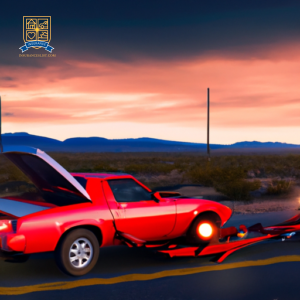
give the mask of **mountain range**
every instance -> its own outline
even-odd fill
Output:
[[[80,137],[70,138],[63,141],[41,136],[34,135],[24,132],[19,132],[15,133],[8,133],[2,134],[3,145],[6,146],[19,145],[35,147],[45,151],[66,152],[171,152],[194,151],[198,151],[205,152],[207,147],[205,143],[194,143],[174,141],[164,140],[144,137],[135,139],[131,138],[127,139],[108,139],[100,137]],[[262,150],[267,151],[300,150],[300,145],[275,142],[244,141],[228,145],[216,144],[211,144],[209,149],[219,152],[235,152],[240,151],[244,152],[250,150],[255,152]]]

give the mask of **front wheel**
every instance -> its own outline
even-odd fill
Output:
[[[76,229],[67,234],[59,243],[55,252],[55,256],[56,262],[61,271],[69,275],[76,276],[80,276],[84,275],[90,271],[94,267],[97,262],[99,255],[99,243],[94,233],[86,229]]]
[[[221,221],[218,215],[212,213],[208,213],[203,215],[196,218],[190,227],[187,233],[187,242],[190,244],[202,246],[206,246],[206,245],[219,242],[220,229]]]

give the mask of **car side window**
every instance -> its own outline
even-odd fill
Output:
[[[112,180],[107,181],[110,187],[117,202],[136,202],[144,200],[151,200],[151,195],[153,194],[142,187],[142,186],[137,183],[132,179],[116,179]]]

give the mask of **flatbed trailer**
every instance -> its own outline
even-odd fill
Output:
[[[259,223],[253,225],[247,228],[245,225],[240,225],[239,230],[233,226],[220,229],[220,241],[214,241],[206,245],[196,246],[184,246],[173,244],[166,245],[167,248],[157,250],[158,252],[167,254],[171,257],[186,256],[195,256],[216,255],[215,261],[218,263],[222,263],[229,255],[238,250],[256,243],[272,239],[279,239],[283,241],[290,238],[300,230],[300,214],[297,215],[282,223],[276,225],[264,227]],[[253,238],[249,236],[254,235]]]

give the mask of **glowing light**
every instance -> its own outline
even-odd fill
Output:
[[[4,224],[0,225],[0,230],[4,230],[4,229],[8,228],[7,224],[2,223]]]
[[[238,237],[243,238],[245,236],[246,232],[238,232],[237,235]]]
[[[194,215],[197,215],[198,213],[198,211],[194,211]]]
[[[206,238],[211,236],[213,231],[212,227],[211,225],[207,223],[204,223],[200,225],[199,228],[199,232],[201,236],[206,237]]]

